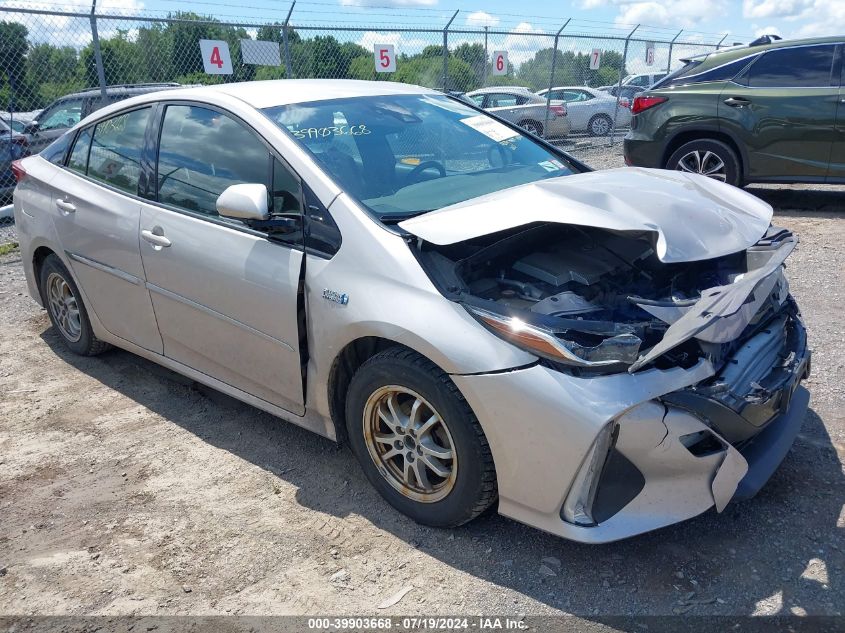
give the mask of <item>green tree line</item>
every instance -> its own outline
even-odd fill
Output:
[[[133,33],[124,29],[100,41],[106,81],[109,85],[147,82],[210,83],[285,78],[285,67],[241,65],[240,39],[250,39],[247,31],[192,12],[179,12],[169,15],[178,21],[142,26]],[[93,44],[78,48],[32,42],[26,25],[5,21],[0,23],[0,109],[31,110],[41,108],[62,95],[99,84]],[[516,68],[510,63],[507,76],[494,76],[482,44],[465,42],[448,50],[448,89],[466,92],[482,86],[486,77],[488,85],[523,85],[535,90],[548,87],[553,60],[556,56],[554,85],[604,85],[617,82],[622,66],[622,57],[618,52],[604,51],[600,70],[589,70],[589,54],[544,48]],[[375,73],[373,51],[351,42],[341,42],[332,35],[317,35],[307,38],[294,29],[289,34],[290,59],[294,77],[346,78],[404,82],[438,88],[443,86],[443,45],[432,45],[415,54],[399,54],[396,73]],[[233,63],[233,76],[205,75],[198,42],[202,39],[224,40],[228,43]],[[283,43],[281,23],[260,26],[255,39]]]

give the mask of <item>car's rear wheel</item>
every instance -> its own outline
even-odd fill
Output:
[[[607,114],[597,114],[591,118],[588,124],[588,131],[591,136],[605,136],[609,134],[611,129],[613,126],[613,121]]]
[[[430,361],[406,348],[392,347],[370,358],[357,370],[349,386],[346,407],[347,430],[351,446],[368,479],[392,506],[422,524],[438,527],[454,527],[473,519],[493,504],[497,496],[496,477],[490,448],[476,417],[449,377]]]
[[[543,126],[540,122],[532,120],[522,120],[519,124],[524,130],[537,136],[542,136],[543,132]]]
[[[672,154],[667,162],[666,168],[681,171],[703,175],[736,186],[741,186],[741,170],[739,161],[735,152],[725,143],[711,139],[701,139],[688,142],[681,146]]]
[[[90,321],[79,290],[65,266],[57,256],[49,255],[42,263],[39,281],[41,294],[50,319],[65,345],[76,354],[89,356],[101,353],[109,349],[110,345],[96,338],[91,328]]]

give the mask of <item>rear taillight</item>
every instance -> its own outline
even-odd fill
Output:
[[[549,108],[550,111],[557,116],[567,116],[567,111],[565,105],[550,105]]]
[[[631,103],[629,99],[625,98],[620,98],[618,101],[618,105],[621,107],[628,109],[631,107]]]
[[[668,101],[667,97],[651,96],[638,96],[634,98],[632,109],[632,114],[637,114]]]
[[[17,182],[19,183],[23,181],[27,174],[27,173],[22,164],[21,160],[12,161],[11,168],[14,176]]]

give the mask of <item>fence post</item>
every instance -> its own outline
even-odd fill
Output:
[[[285,59],[285,78],[293,78],[293,68],[291,63],[288,32],[288,26],[291,15],[297,1],[294,0],[291,5],[282,28],[283,44]]]
[[[627,36],[624,44],[622,65],[620,69],[619,77],[617,86],[616,105],[614,109],[614,115],[613,122],[610,134],[610,146],[613,146],[615,139],[615,134],[619,105],[619,95],[621,92],[622,81],[627,61],[627,56],[630,40],[639,27],[639,23]]]
[[[90,16],[90,23],[98,78],[102,101],[105,105],[107,92],[106,89],[106,81],[102,56],[98,34],[96,20],[96,0],[92,0]]]
[[[550,74],[549,83],[549,88],[547,94],[546,103],[545,118],[543,130],[543,136],[547,137],[548,126],[551,95],[551,91],[553,87],[556,68],[558,46],[560,34],[566,27],[572,18],[568,18],[564,24],[555,35],[554,42],[554,47]]]
[[[678,32],[676,36],[670,41],[667,65],[667,74],[671,72],[671,66],[673,46],[675,42],[678,38],[683,33],[683,29]]]
[[[483,78],[482,87],[487,87],[488,48],[488,36],[489,26],[485,24],[484,29],[484,53]]]
[[[456,10],[446,25],[443,30],[443,92],[447,92],[448,86],[448,30],[460,10]]]

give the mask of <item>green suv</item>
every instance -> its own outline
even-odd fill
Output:
[[[845,86],[842,81],[845,36],[786,41],[765,37],[747,46],[736,47],[685,60],[684,66],[634,99],[631,130],[624,140],[625,161],[628,165],[682,170],[704,174],[737,186],[753,182],[805,183],[845,183]]]

